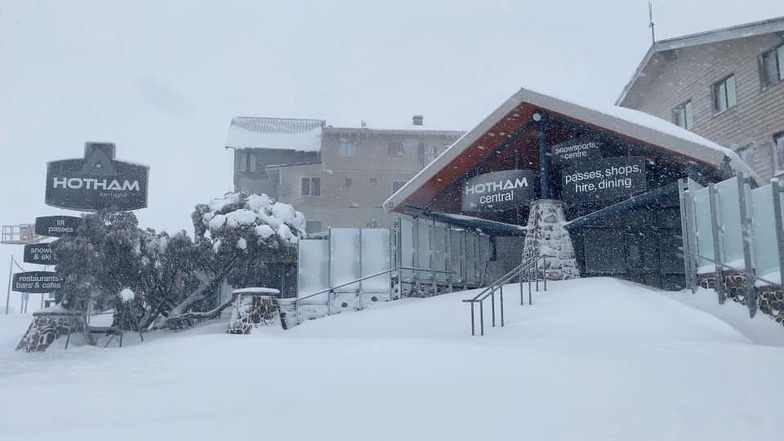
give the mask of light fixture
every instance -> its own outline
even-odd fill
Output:
[[[542,117],[542,116],[540,113],[536,112],[532,114],[532,119],[537,122],[541,121]]]

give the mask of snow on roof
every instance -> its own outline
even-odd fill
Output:
[[[226,148],[254,148],[289,149],[303,151],[319,151],[321,146],[321,137],[322,129],[325,124],[324,120],[279,118],[251,117],[234,117],[231,122],[226,142]]]
[[[560,114],[568,118],[606,129],[645,143],[657,146],[711,165],[721,169],[727,162],[735,173],[742,172],[761,183],[759,178],[733,151],[662,119],[635,110],[612,106],[587,106],[564,99],[522,88],[472,130],[459,139],[443,153],[410,180],[384,203],[386,210],[391,211],[437,174],[505,117],[523,104]]]
[[[695,46],[751,37],[776,32],[784,32],[784,16],[760,21],[707,31],[669,39],[661,40],[653,44],[645,55],[615,103],[618,104],[622,102],[647,66],[654,55],[661,52]]]
[[[325,133],[359,132],[398,133],[423,132],[433,132],[427,134],[436,134],[452,136],[460,136],[466,131],[462,130],[449,129],[441,127],[429,125],[419,125],[409,124],[407,125],[400,125],[398,126],[392,125],[381,127],[382,126],[376,127],[368,125],[364,127],[357,128],[343,127],[325,127]]]

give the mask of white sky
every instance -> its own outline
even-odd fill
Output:
[[[194,205],[232,190],[231,153],[223,148],[230,119],[236,115],[317,118],[334,125],[358,126],[362,119],[375,126],[408,124],[412,114],[424,114],[426,123],[443,128],[470,129],[522,86],[530,87],[587,103],[612,104],[651,44],[646,0],[611,0],[540,2],[489,0],[400,0],[384,2],[350,1],[120,1],[82,0],[78,2],[0,0],[0,184],[2,191],[1,225],[32,223],[37,215],[76,214],[43,205],[46,161],[82,157],[84,141],[115,141],[118,159],[150,165],[149,208],[137,212],[142,226],[171,231],[190,228],[190,213]],[[748,0],[743,2],[683,0],[656,0],[653,7],[658,40],[783,15],[781,0]],[[12,252],[21,259],[21,246],[0,245],[0,287],[7,283],[5,266]]]

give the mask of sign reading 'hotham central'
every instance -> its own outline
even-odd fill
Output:
[[[509,170],[505,171],[483,174],[467,180],[464,185],[462,195],[462,211],[468,212],[489,211],[499,211],[511,209],[526,204],[532,200],[535,175],[531,170]]]
[[[49,162],[47,166],[47,178],[45,203],[52,206],[83,211],[95,211],[103,209],[132,210],[147,207],[147,187],[149,167],[114,160],[115,145],[107,143],[85,143],[85,158]]]

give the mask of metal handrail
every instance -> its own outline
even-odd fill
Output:
[[[721,266],[722,268],[729,269],[739,272],[754,279],[765,283],[770,285],[777,286],[784,289],[784,285],[780,283],[773,282],[762,278],[757,276],[756,274],[747,272],[745,269],[741,269],[719,262],[715,260],[698,254],[690,251],[686,251],[681,247],[679,247],[679,250],[688,253],[694,257],[706,260],[715,265]]]
[[[375,277],[401,270],[422,271],[428,272],[453,274],[455,273],[451,271],[435,270],[418,268],[398,267],[376,273],[351,281],[338,285],[320,290],[302,297],[298,297],[294,299],[281,299],[281,301],[285,301],[287,306],[294,305],[296,309],[297,320],[297,324],[299,324],[299,305],[301,301],[326,293],[332,293],[337,289],[357,283]],[[328,309],[331,300],[332,299],[328,299],[327,303]],[[398,284],[401,285],[402,281],[398,280]],[[331,315],[329,311],[327,315]]]
[[[498,290],[499,294],[501,327],[504,327],[503,285],[516,277],[519,277],[520,285],[521,305],[524,305],[523,276],[524,272],[530,274],[530,272],[541,259],[544,262],[543,271],[544,290],[547,291],[547,273],[546,256],[536,256],[528,259],[495,281],[489,286],[472,298],[461,300],[465,303],[470,303],[471,307],[471,328],[472,336],[476,335],[475,330],[475,304],[479,303],[480,325],[480,335],[484,335],[484,300],[491,297],[491,323],[494,328],[496,325],[495,291]],[[526,277],[529,285],[529,305],[532,304],[532,294],[531,277]],[[534,272],[534,276],[537,292],[539,289],[539,273],[538,268]]]

